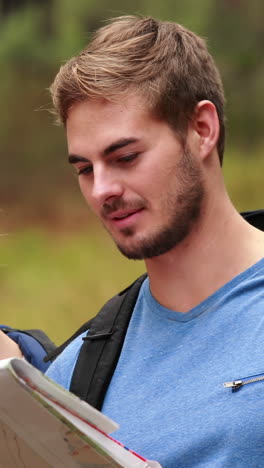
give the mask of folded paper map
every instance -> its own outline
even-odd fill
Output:
[[[157,462],[149,461],[129,450],[113,438],[109,434],[118,428],[117,424],[85,402],[84,402],[49,379],[23,359],[13,358],[0,361],[0,468],[46,468],[50,467],[59,468],[115,468],[119,467],[134,468],[161,468]]]

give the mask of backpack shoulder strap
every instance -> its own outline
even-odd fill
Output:
[[[52,362],[68,345],[76,338],[81,334],[90,328],[90,323],[91,323],[93,319],[90,319],[90,320],[86,322],[72,335],[64,342],[60,345],[51,350],[50,351],[44,359],[45,362],[51,361]]]
[[[264,212],[263,208],[258,210],[242,212],[241,214],[250,224],[259,229],[263,231],[264,231]]]
[[[75,367],[72,378],[70,389],[72,392],[98,409],[101,409],[105,394],[117,364],[121,351],[129,322],[139,293],[140,288],[146,276],[146,273],[139,278],[130,286],[108,301],[103,307],[94,319],[90,320],[90,327],[88,333],[83,339],[83,343]]]

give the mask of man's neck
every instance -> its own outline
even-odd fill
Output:
[[[221,213],[216,209],[212,210],[200,219],[190,235],[183,242],[167,253],[161,256],[146,260],[146,265],[150,280],[150,287],[153,295],[158,302],[169,309],[185,313],[200,303],[236,276],[254,264],[264,256],[264,234],[251,226],[236,212],[231,203],[227,203],[225,209],[220,208]]]

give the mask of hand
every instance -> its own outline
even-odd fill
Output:
[[[17,357],[22,358],[23,356],[20,349],[18,345],[4,333],[0,330],[0,359],[4,359],[12,357]]]

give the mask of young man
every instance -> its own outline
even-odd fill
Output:
[[[122,351],[103,403],[102,411],[120,423],[119,440],[148,458],[158,460],[164,468],[187,467],[259,467],[263,465],[264,355],[263,341],[264,337],[264,234],[250,225],[236,212],[226,192],[221,169],[224,147],[224,96],[219,74],[203,40],[181,26],[148,18],[125,17],[116,19],[98,31],[86,50],[62,67],[51,88],[56,111],[66,130],[69,152],[69,161],[76,169],[81,190],[90,207],[99,217],[121,252],[130,259],[145,259],[148,276],[143,283],[128,327]],[[49,367],[48,375],[68,389],[84,335],[79,335]],[[242,384],[231,386],[223,384],[241,379]]]
[[[148,276],[141,287],[118,363],[105,397],[102,411],[120,422],[119,439],[148,458],[156,459],[166,468],[198,466],[263,466],[264,354],[263,344],[264,334],[264,234],[251,226],[236,212],[226,192],[221,169],[224,146],[224,95],[218,71],[202,39],[177,24],[156,21],[151,18],[124,17],[117,19],[98,31],[88,48],[62,67],[51,88],[56,111],[66,128],[70,162],[76,169],[81,190],[90,207],[100,218],[121,252],[130,259],[145,259]],[[75,340],[49,368],[48,375],[68,388],[82,341],[82,335]],[[249,378],[260,374],[259,382],[241,386],[238,390],[223,386],[226,382]]]

